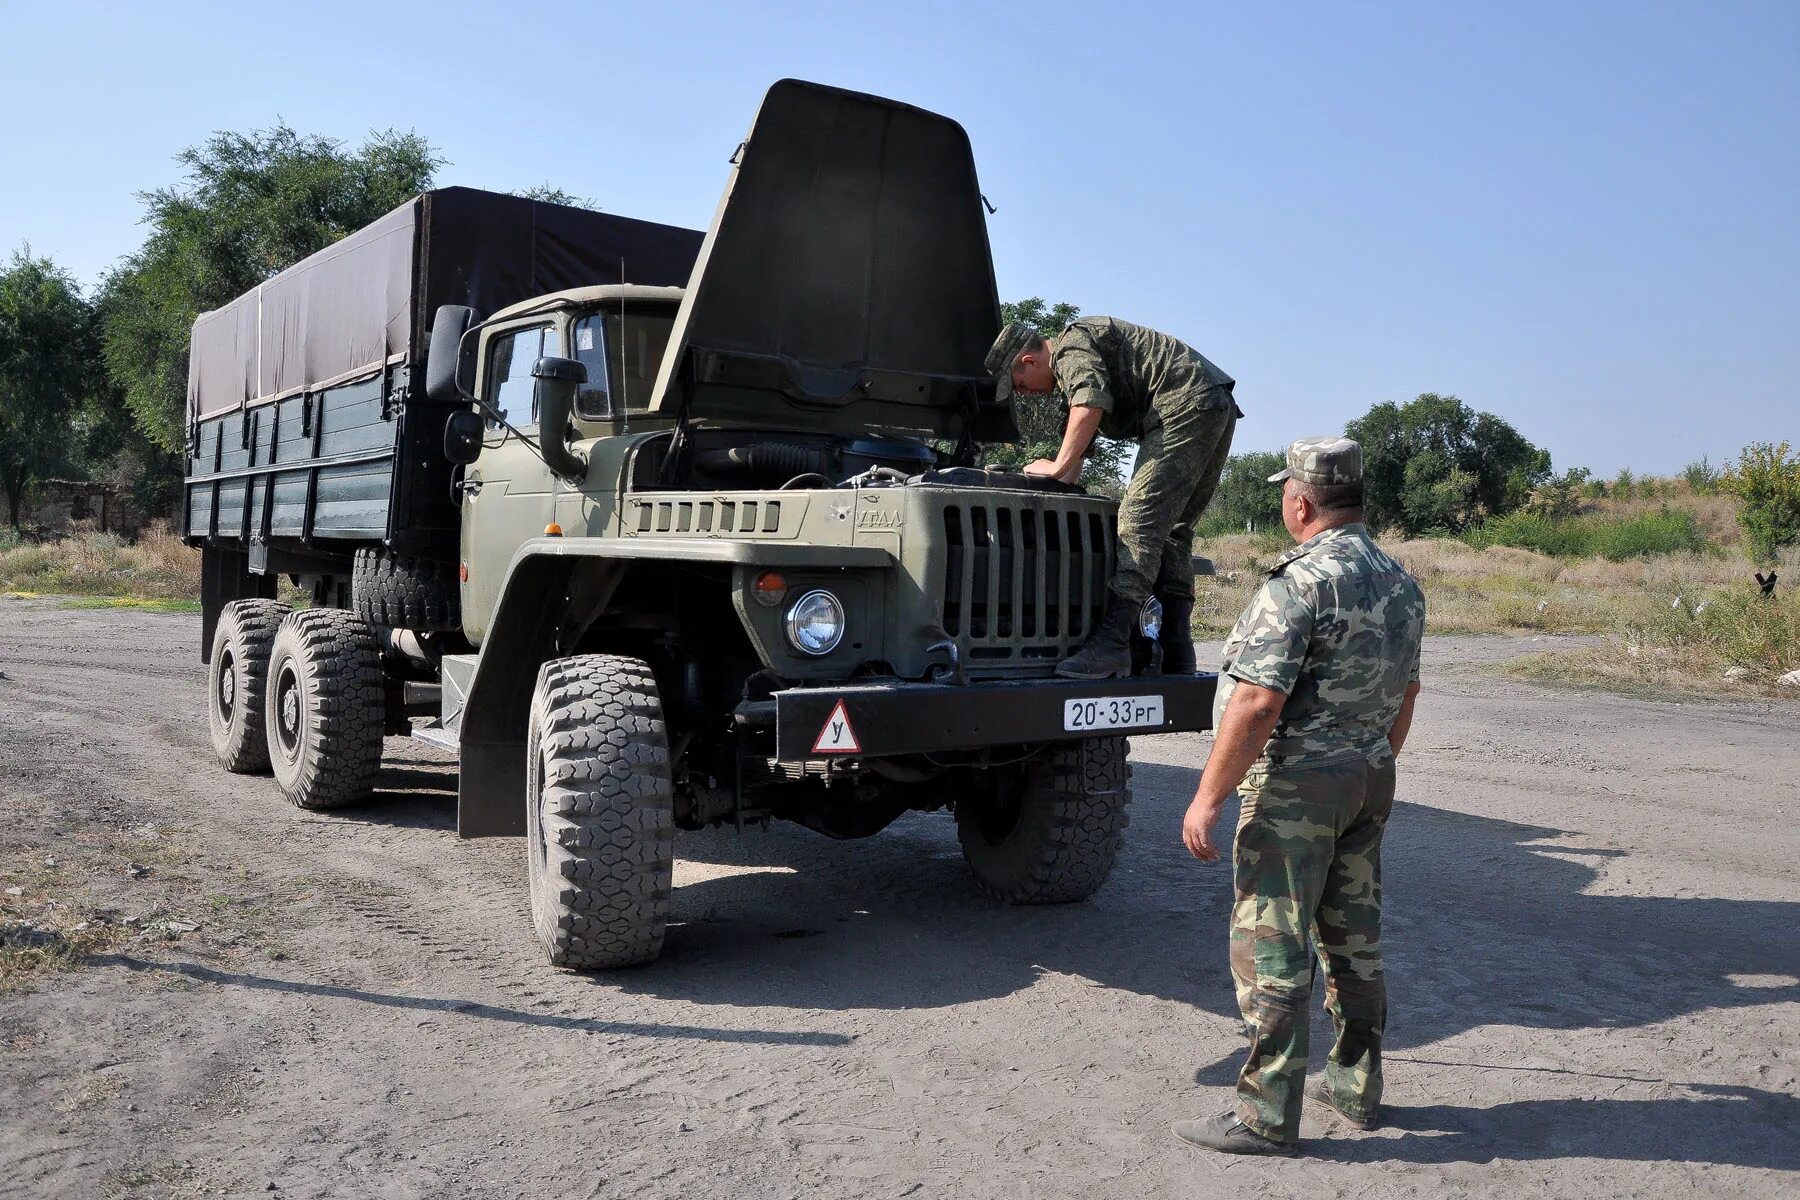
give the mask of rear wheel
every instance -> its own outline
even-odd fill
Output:
[[[309,609],[288,614],[277,631],[268,670],[265,719],[270,760],[277,783],[290,801],[306,809],[330,809],[357,803],[370,796],[380,763],[384,725],[384,686],[379,645],[370,627],[353,613],[339,609]]]
[[[553,964],[581,969],[621,967],[654,960],[663,945],[672,880],[674,796],[666,728],[656,682],[646,662],[613,655],[582,655],[553,660],[541,667],[533,700],[527,740],[527,875],[535,931]]]
[[[1015,904],[1063,903],[1087,898],[1107,880],[1114,865],[1128,818],[1130,794],[1126,739],[1110,738],[1055,745],[1025,765],[987,777],[998,784],[958,798],[955,815],[963,854],[981,888],[996,899]]]
[[[247,774],[268,771],[270,763],[264,716],[267,673],[275,634],[290,608],[271,599],[234,600],[223,608],[215,630],[208,671],[208,710],[211,738],[220,761],[228,771]]]

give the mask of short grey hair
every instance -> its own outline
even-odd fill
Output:
[[[1361,482],[1325,485],[1308,483],[1298,479],[1291,479],[1297,495],[1306,499],[1321,511],[1330,512],[1361,510],[1364,505],[1364,488]]]

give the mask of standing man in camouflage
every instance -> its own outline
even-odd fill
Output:
[[[1191,559],[1195,525],[1213,495],[1229,453],[1238,411],[1232,396],[1234,380],[1189,346],[1167,335],[1106,316],[1077,319],[1051,340],[1019,322],[1005,325],[986,358],[986,367],[998,380],[998,395],[1061,393],[1069,411],[1068,423],[1057,458],[1031,462],[1024,471],[1075,483],[1096,434],[1139,442],[1137,464],[1118,513],[1118,557],[1103,618],[1079,650],[1056,668],[1059,675],[1085,680],[1131,675],[1130,638],[1148,598],[1154,595],[1162,604],[1161,640],[1164,672],[1192,674],[1197,668],[1190,629],[1194,598]]]
[[[1215,704],[1215,743],[1181,831],[1188,850],[1203,862],[1219,858],[1212,831],[1231,792],[1238,791],[1240,811],[1233,850],[1235,901],[1231,917],[1230,964],[1251,1047],[1237,1084],[1237,1105],[1217,1117],[1176,1122],[1173,1132],[1190,1143],[1232,1154],[1293,1154],[1297,1146],[1305,1074],[1315,941],[1336,1037],[1313,1098],[1359,1129],[1375,1127],[1382,1092],[1381,1045],[1387,1008],[1380,950],[1380,847],[1395,793],[1395,765],[1414,713],[1425,605],[1415,579],[1375,544],[1362,522],[1361,446],[1338,438],[1299,440],[1287,450],[1282,507],[1285,526],[1299,544],[1279,558],[1227,641]]]

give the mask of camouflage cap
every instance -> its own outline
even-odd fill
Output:
[[[1355,441],[1340,437],[1298,439],[1288,447],[1286,453],[1287,467],[1268,477],[1269,483],[1281,482],[1291,477],[1305,483],[1324,486],[1360,483],[1363,477],[1361,446]]]
[[[984,361],[985,369],[995,376],[998,385],[996,399],[1004,401],[1012,395],[1012,366],[1019,353],[1029,344],[1041,336],[1029,326],[1016,322],[1009,322],[1002,329],[989,350]]]

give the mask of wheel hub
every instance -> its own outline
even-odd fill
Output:
[[[228,653],[222,661],[219,685],[219,693],[221,713],[228,725],[234,714],[235,695],[237,683],[234,659]]]
[[[284,755],[291,761],[297,756],[300,738],[301,718],[301,690],[298,679],[290,664],[284,663],[279,676],[276,700],[276,738]]]

